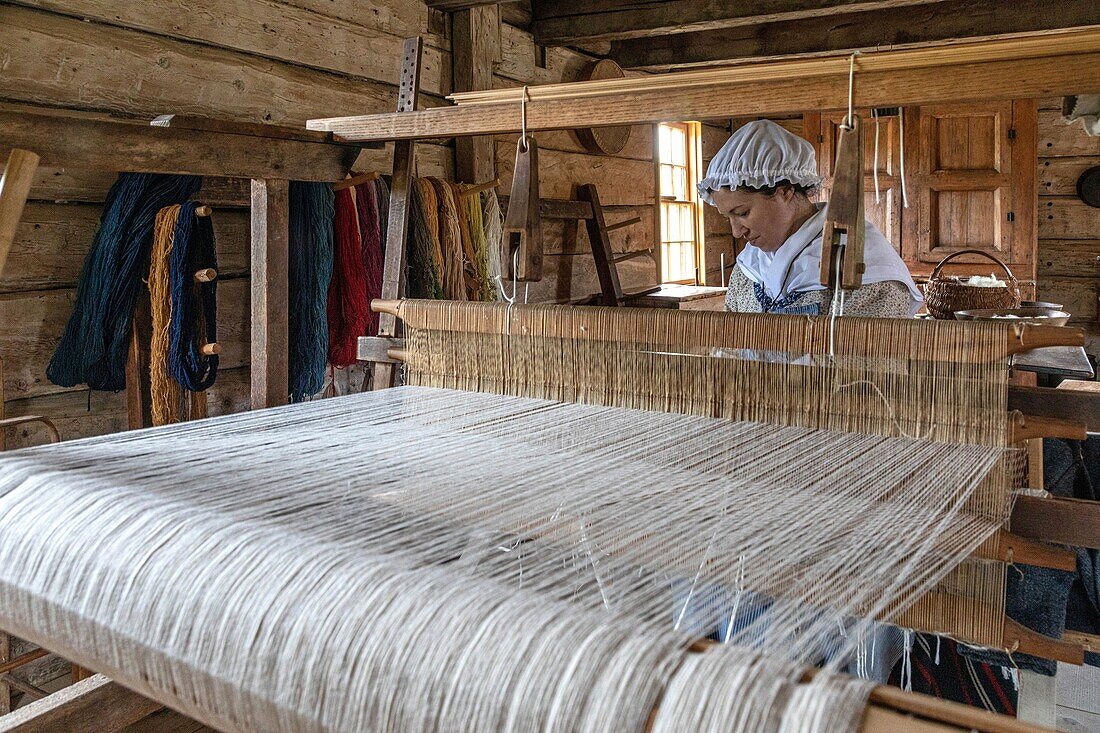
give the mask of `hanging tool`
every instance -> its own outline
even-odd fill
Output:
[[[527,93],[525,88],[521,104],[521,136],[517,144],[517,153],[510,199],[503,226],[503,246],[502,259],[512,271],[508,274],[513,280],[529,282],[540,280],[542,276],[543,243],[542,239],[538,171],[538,149],[534,138],[527,135],[526,126],[526,105]]]
[[[831,289],[854,290],[861,287],[864,263],[865,221],[861,126],[857,116],[853,115],[840,128],[832,192],[827,208],[824,227],[820,277],[820,283]]]

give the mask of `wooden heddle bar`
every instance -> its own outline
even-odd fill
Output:
[[[803,59],[739,65],[730,68],[532,87],[526,109],[526,130],[531,131],[652,123],[672,120],[726,118],[736,116],[786,114],[836,108],[848,95],[848,62],[847,58]],[[872,107],[956,102],[977,99],[1003,99],[1100,92],[1100,29],[1089,29],[903,50],[867,51],[856,60],[855,107]],[[456,95],[457,106],[403,113],[354,116],[309,120],[308,129],[333,132],[345,141],[376,141],[512,133],[521,130],[521,106],[516,92],[481,91]]]

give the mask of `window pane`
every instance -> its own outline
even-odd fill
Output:
[[[659,157],[661,162],[671,162],[672,150],[670,135],[670,128],[661,124],[659,127]]]
[[[684,131],[676,128],[672,128],[670,139],[672,162],[677,165],[686,165],[686,137]]]
[[[680,214],[679,220],[681,224],[677,238],[683,241],[694,241],[694,230],[692,212],[693,206],[690,204],[679,204]]]
[[[660,195],[665,196],[675,196],[673,182],[673,170],[670,166],[661,164],[660,167]]]
[[[674,168],[675,178],[674,182],[675,186],[675,197],[679,200],[688,200],[687,183],[687,172],[686,168]]]
[[[670,239],[668,227],[668,204],[662,203],[660,205],[660,222],[661,226],[660,239],[661,242],[666,242]]]

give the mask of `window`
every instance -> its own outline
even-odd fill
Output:
[[[698,234],[701,230],[701,210],[696,189],[701,163],[698,123],[661,123],[657,129],[657,174],[660,227],[660,253],[661,281],[699,284],[701,268],[699,238]]]

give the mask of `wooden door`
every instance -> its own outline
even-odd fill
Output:
[[[906,238],[915,244],[915,248],[905,247],[904,256],[914,271],[925,275],[947,255],[965,249],[977,249],[992,254],[1009,265],[1020,280],[1034,279],[1035,230],[1036,118],[1034,102],[1018,101],[918,107],[906,110],[906,151],[916,173],[909,177],[910,209],[903,214]],[[955,272],[991,271],[997,268],[989,260],[974,255],[953,259]]]

